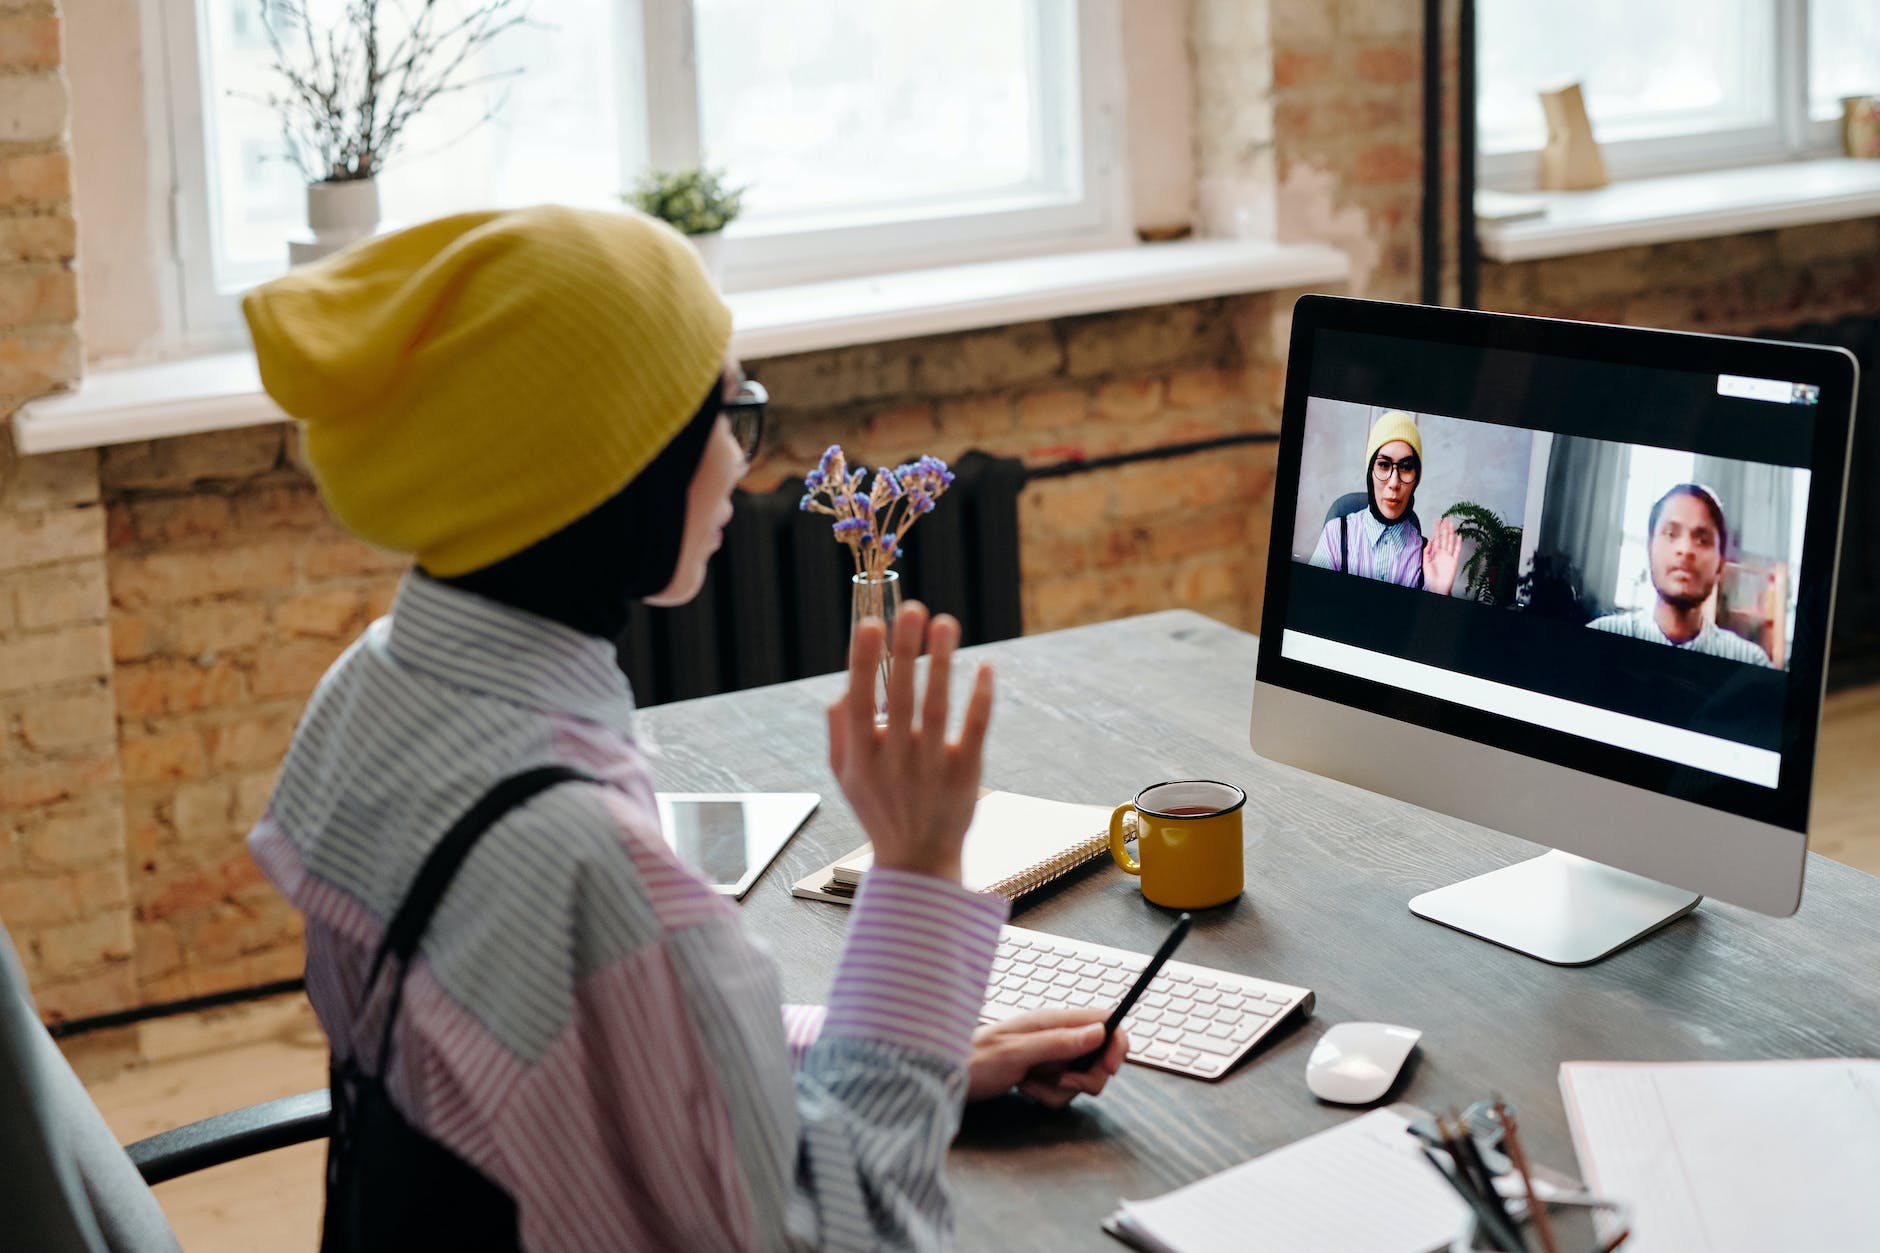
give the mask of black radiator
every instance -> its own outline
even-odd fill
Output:
[[[1835,688],[1880,680],[1880,489],[1880,434],[1875,428],[1880,421],[1880,317],[1862,316],[1764,332],[1765,338],[1838,346],[1850,350],[1859,362],[1860,384],[1856,402],[1849,481],[1831,641],[1829,684]]]
[[[845,668],[853,566],[849,549],[832,538],[829,517],[799,510],[803,487],[794,481],[768,493],[735,493],[735,513],[699,596],[688,605],[667,611],[637,606],[618,645],[620,661],[642,706],[748,688]],[[903,596],[960,618],[965,643],[984,643],[1021,634],[1018,499],[1027,477],[1021,461],[971,451],[951,466],[956,479],[937,507],[910,532],[899,562]]]

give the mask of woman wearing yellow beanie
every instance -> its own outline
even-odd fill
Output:
[[[1395,409],[1381,414],[1373,423],[1367,439],[1365,462],[1366,508],[1328,519],[1309,562],[1315,566],[1449,595],[1456,577],[1461,544],[1453,520],[1440,519],[1435,534],[1426,541],[1413,512],[1415,493],[1423,471],[1421,434],[1411,414]]]
[[[724,412],[739,393],[728,311],[679,235],[638,215],[543,209],[461,215],[367,242],[256,290],[243,302],[267,391],[300,423],[315,478],[334,515],[364,539],[415,558],[388,617],[371,625],[319,684],[249,844],[265,874],[305,915],[308,992],[333,1050],[335,1115],[323,1249],[501,1250],[859,1248],[946,1244],[951,1222],[940,1174],[964,1098],[1021,1088],[1052,1105],[1099,1089],[1124,1058],[1123,1036],[1089,1072],[1064,1070],[1102,1034],[1099,1010],[974,1029],[1006,904],[958,883],[991,703],[991,674],[980,671],[958,740],[945,740],[947,682],[959,625],[910,604],[897,620],[891,725],[873,725],[873,677],[887,641],[877,623],[857,631],[848,693],[830,710],[831,764],[877,855],[856,900],[827,1008],[781,1005],[774,966],[742,932],[736,911],[677,861],[664,839],[614,642],[633,601],[675,606],[697,594],[753,444],[736,440]],[[927,696],[913,690],[922,638],[932,654]]]

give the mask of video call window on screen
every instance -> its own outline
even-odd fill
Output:
[[[1760,667],[1785,668],[1791,651],[1809,474],[1802,469],[1314,397],[1307,404],[1292,557],[1300,563],[1593,630],[1619,638]]]

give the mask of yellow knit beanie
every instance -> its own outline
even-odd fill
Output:
[[[1368,439],[1365,461],[1368,466],[1382,446],[1393,441],[1400,440],[1409,444],[1420,461],[1423,455],[1419,430],[1412,415],[1404,411],[1390,410],[1380,415],[1372,425]]]
[[[302,426],[306,453],[326,503],[344,525],[371,544],[412,555],[431,574],[448,577],[491,565],[564,527],[626,486],[684,426],[706,397],[729,343],[731,317],[690,246],[673,229],[637,213],[541,207],[453,216],[369,240],[257,288],[242,301],[265,389]]]

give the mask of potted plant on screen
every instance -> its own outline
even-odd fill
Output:
[[[1521,527],[1509,527],[1495,512],[1477,503],[1464,501],[1451,506],[1442,516],[1457,519],[1457,536],[1474,544],[1474,551],[1462,569],[1468,596],[1484,604],[1503,606],[1514,602],[1516,590],[1516,575],[1523,531]]]
[[[525,23],[528,0],[488,0],[451,5],[435,0],[396,4],[378,0],[346,0],[336,16],[322,21],[311,12],[317,0],[263,0],[260,10],[277,86],[257,99],[280,116],[287,155],[307,182],[307,220],[313,238],[289,242],[290,264],[314,260],[375,232],[381,215],[377,178],[400,152],[412,121],[440,96],[482,86],[520,71],[489,71],[480,60],[486,49],[506,32]],[[492,105],[478,121],[490,121],[498,106]]]
[[[670,171],[648,171],[622,199],[637,210],[668,223],[688,237],[715,281],[722,285],[721,231],[740,214],[745,187],[727,187],[724,171],[705,166]]]

